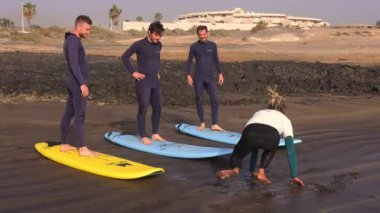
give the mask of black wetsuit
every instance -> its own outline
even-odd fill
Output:
[[[84,124],[86,104],[87,103],[86,98],[82,96],[82,93],[80,87],[82,85],[87,85],[89,72],[89,67],[87,62],[84,48],[79,37],[74,34],[67,32],[65,36],[64,46],[63,46],[65,57],[69,67],[69,73],[68,77],[66,81],[68,94],[65,111],[63,117],[61,121],[61,137],[63,145],[68,143],[67,139],[68,131],[71,119],[74,117],[74,123],[76,132],[79,139],[79,147],[86,146],[84,139]]]
[[[138,130],[141,137],[148,137],[148,133],[146,132],[145,119],[146,113],[150,103],[152,106],[152,133],[157,134],[159,130],[159,125],[161,112],[162,98],[162,93],[160,81],[158,75],[160,68],[160,53],[163,45],[160,42],[154,43],[149,42],[148,38],[144,38],[134,43],[126,50],[122,56],[122,60],[126,68],[131,74],[137,71],[145,75],[145,78],[136,82],[136,93],[139,107],[137,117]],[[137,70],[133,67],[129,59],[135,53],[137,57]]]
[[[190,76],[193,60],[195,57],[195,71],[193,77],[193,84],[195,89],[196,99],[196,106],[198,115],[200,122],[204,122],[203,98],[203,90],[206,89],[210,98],[211,106],[212,120],[212,124],[218,124],[218,109],[217,88],[214,76],[215,69],[219,75],[221,73],[220,66],[219,58],[218,57],[217,46],[214,42],[210,41],[203,42],[197,41],[191,45],[188,57],[186,68],[186,74]]]
[[[270,126],[263,124],[253,123],[255,124],[250,124],[246,126],[238,143],[235,147],[232,155],[230,159],[230,163],[232,168],[236,167],[241,168],[242,164],[242,160],[248,153],[255,152],[257,157],[258,149],[264,149],[261,159],[260,168],[266,169],[270,163],[274,156],[278,145],[280,140],[280,136],[277,130]],[[254,155],[254,153],[251,154]]]

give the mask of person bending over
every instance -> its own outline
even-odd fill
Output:
[[[296,152],[293,140],[293,130],[291,122],[284,113],[286,107],[285,103],[285,99],[276,92],[275,89],[267,88],[270,99],[268,103],[267,109],[257,111],[248,121],[242,133],[240,140],[234,148],[233,152],[230,158],[230,163],[231,169],[218,171],[217,176],[221,179],[226,179],[235,175],[238,175],[242,166],[242,159],[251,152],[251,162],[250,169],[254,176],[261,182],[269,184],[272,182],[266,176],[265,171],[275,155],[281,136],[285,137],[285,144],[288,156],[288,160],[290,168],[291,183],[297,184],[303,187],[304,185],[303,181],[298,177]],[[258,173],[254,172],[258,152],[259,148],[263,150]]]

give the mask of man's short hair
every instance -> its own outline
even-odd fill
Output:
[[[206,30],[204,31],[208,32],[207,26],[203,25],[199,25],[197,28],[197,33],[200,31]]]
[[[152,22],[149,26],[148,31],[151,33],[155,32],[162,36],[165,30],[163,26],[160,21],[156,21]]]
[[[77,25],[82,23],[86,23],[90,25],[92,25],[92,21],[89,16],[84,15],[80,15],[76,18],[75,22],[75,26],[77,26]]]

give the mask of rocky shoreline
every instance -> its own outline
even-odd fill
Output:
[[[278,85],[279,91],[284,94],[294,96],[303,96],[323,94],[346,95],[350,96],[365,95],[380,95],[380,66],[367,67],[356,65],[296,62],[290,61],[247,61],[249,62],[222,63],[221,67],[226,79],[225,85],[219,87],[219,99],[221,105],[234,105],[256,103],[261,100],[267,86]],[[64,98],[66,94],[65,85],[65,77],[67,73],[67,66],[63,54],[47,53],[5,52],[0,54],[0,97],[5,98],[24,96],[32,96],[38,98],[52,98],[57,97]],[[125,69],[119,57],[89,55],[88,60],[90,64],[90,89],[91,93],[90,100],[95,102],[111,104],[121,104],[136,103],[134,81]],[[162,61],[160,71],[163,89],[164,105],[175,105],[179,106],[194,104],[194,92],[186,83],[184,75],[185,61]]]

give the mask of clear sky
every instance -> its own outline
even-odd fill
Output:
[[[356,23],[375,25],[376,21],[380,20],[380,0],[207,0],[133,0],[32,0],[31,2],[37,5],[37,16],[32,20],[32,24],[44,26],[61,25],[59,26],[70,27],[77,15],[82,14],[89,15],[96,26],[108,26],[109,22],[108,15],[108,11],[111,7],[114,4],[123,9],[120,20],[135,20],[137,16],[143,17],[144,21],[152,21],[155,13],[159,12],[163,14],[163,21],[173,21],[178,15],[193,12],[221,10],[231,10],[236,7],[240,7],[245,10],[250,11],[266,13],[283,13],[288,15],[319,18],[334,25],[349,24],[358,24]],[[0,0],[0,18],[8,18],[15,22],[17,26],[21,26],[21,8],[22,2],[28,2],[27,0]]]

